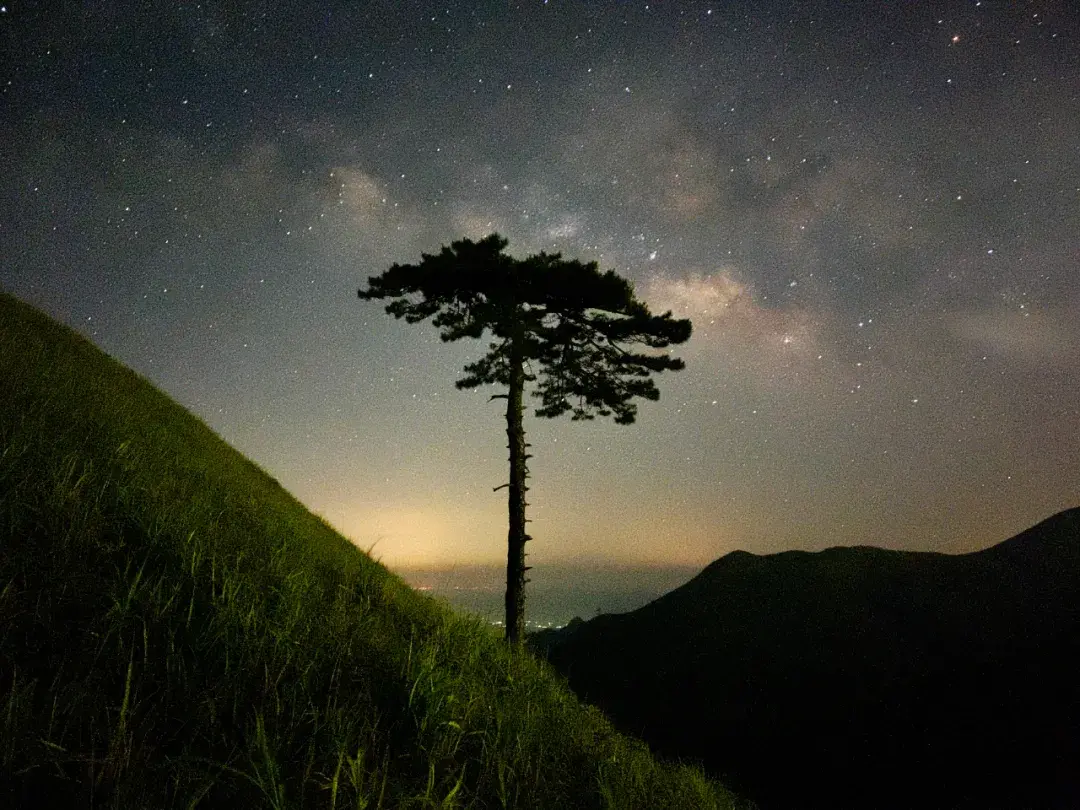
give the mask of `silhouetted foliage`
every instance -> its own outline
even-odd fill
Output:
[[[533,396],[541,400],[535,415],[552,418],[569,412],[575,421],[611,415],[618,424],[630,424],[636,419],[635,397],[657,400],[660,394],[650,374],[684,368],[682,361],[658,350],[686,341],[692,332],[690,320],[675,319],[670,311],[656,316],[635,296],[631,284],[613,271],[600,272],[596,264],[563,259],[560,254],[539,253],[520,260],[506,255],[507,240],[494,233],[478,241],[460,240],[412,265],[394,264],[380,276],[368,278],[368,288],[358,290],[360,299],[391,299],[385,311],[412,324],[430,319],[444,341],[493,336],[487,355],[464,367],[464,376],[455,383],[462,390],[489,384],[506,385],[506,392],[492,397],[507,399],[506,415],[510,454],[508,561],[506,607],[506,637],[514,644],[522,638],[524,607],[525,541],[524,516],[527,470],[523,423],[523,391],[531,383]]]

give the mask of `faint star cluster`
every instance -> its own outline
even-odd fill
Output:
[[[459,238],[502,232],[515,255],[557,251],[624,273],[651,307],[694,319],[686,371],[660,378],[661,402],[644,404],[636,426],[528,421],[533,453],[534,564],[579,556],[699,565],[737,547],[759,552],[858,543],[955,552],[989,545],[1080,499],[1080,241],[1080,6],[1037,2],[663,4],[596,2],[262,4],[234,2],[0,5],[3,178],[0,183],[0,286],[72,325],[183,403],[356,542],[394,565],[497,561],[503,552],[505,451],[497,404],[453,389],[458,370],[483,347],[441,343],[431,327],[401,325],[354,295],[367,277]]]

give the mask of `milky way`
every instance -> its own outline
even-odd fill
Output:
[[[367,277],[459,238],[502,232],[515,255],[552,250],[622,272],[653,307],[693,319],[696,334],[681,350],[687,370],[659,377],[661,401],[643,404],[635,426],[531,420],[533,565],[570,557],[699,564],[739,547],[758,552],[856,543],[957,552],[986,546],[1080,501],[1080,12],[1072,2],[781,3],[109,3],[4,5],[0,12],[3,146],[0,156],[0,286],[73,326],[176,398],[357,543],[395,566],[498,561],[505,544],[505,434],[497,401],[452,387],[461,367],[484,346],[440,343],[431,326],[402,325],[355,295]]]

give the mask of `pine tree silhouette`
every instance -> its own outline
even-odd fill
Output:
[[[525,387],[541,402],[534,414],[549,418],[570,412],[573,421],[611,415],[618,424],[634,423],[637,410],[633,398],[660,399],[650,374],[684,368],[683,360],[655,351],[634,351],[640,347],[656,350],[687,341],[691,333],[691,321],[673,318],[671,311],[657,316],[635,297],[631,284],[613,271],[601,273],[595,264],[563,259],[560,254],[539,253],[520,260],[503,253],[509,242],[495,233],[477,241],[459,240],[434,255],[423,254],[419,264],[394,264],[380,276],[368,277],[368,288],[358,290],[360,299],[390,299],[385,312],[412,324],[430,319],[444,341],[493,336],[487,355],[464,367],[464,376],[455,383],[461,390],[488,384],[506,385],[506,392],[493,395],[492,399],[505,399],[510,473],[509,482],[494,489],[509,488],[509,517],[505,623],[507,640],[514,645],[523,639],[526,541],[527,447],[523,424]]]

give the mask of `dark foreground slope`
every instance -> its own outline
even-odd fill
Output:
[[[757,556],[737,551],[713,563],[692,581],[636,612],[604,616],[535,640],[581,696],[600,705],[623,728],[639,734],[661,752],[699,761],[766,808],[825,807],[1080,807],[1080,647],[1080,509],[1057,515],[1017,537],[982,552],[953,556],[858,547]]]
[[[616,734],[598,712],[579,704],[558,677],[527,654],[510,655],[492,630],[421,597],[305,510],[276,483],[180,407],[73,333],[8,296],[0,295],[0,807],[272,807],[277,808],[728,807],[729,794],[691,769],[660,766],[641,744]]]

